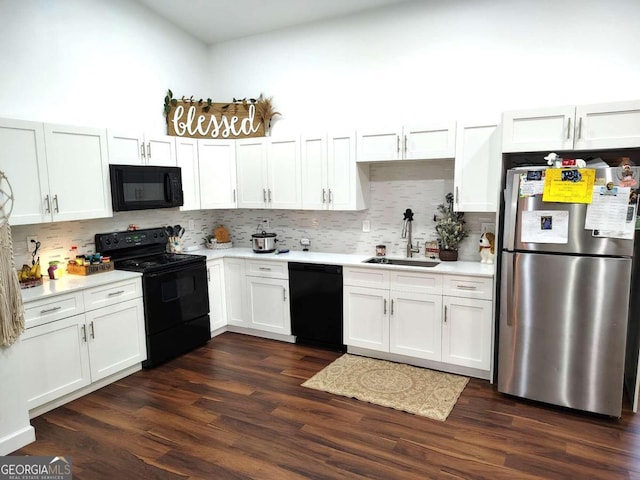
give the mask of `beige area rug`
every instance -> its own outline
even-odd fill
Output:
[[[343,396],[350,397],[441,421],[446,419],[469,380],[469,378],[398,363],[345,354],[306,381],[302,386]]]

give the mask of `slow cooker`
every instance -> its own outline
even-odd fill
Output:
[[[277,234],[273,233],[268,233],[264,231],[260,233],[252,234],[252,248],[255,253],[273,253],[276,249],[276,242],[278,241],[276,238]]]

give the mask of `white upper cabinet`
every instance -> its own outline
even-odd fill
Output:
[[[112,215],[108,166],[106,130],[95,128],[44,124],[46,156],[49,181],[49,194],[45,198],[45,214],[49,210],[53,221],[65,221],[107,217]]]
[[[180,210],[182,211],[193,210],[197,210],[201,209],[200,196],[199,169],[198,142],[196,139],[183,137],[175,137],[177,166],[181,168],[182,183],[184,203]]]
[[[449,122],[420,126],[405,126],[401,128],[394,128],[375,130],[360,130],[357,135],[357,162],[368,162],[398,160],[416,160],[453,158],[455,154],[455,135],[456,131],[455,122]]]
[[[237,207],[236,200],[236,145],[235,140],[199,139],[198,143],[199,165],[199,184],[201,208],[206,209],[233,208]]]
[[[244,208],[298,209],[302,206],[300,175],[300,145],[299,138],[282,138],[265,137],[236,140],[237,189],[238,193],[237,207]]]
[[[0,119],[0,170],[6,174],[12,186],[14,198],[13,209],[10,219],[11,225],[17,225],[39,223],[51,221],[50,199],[48,212],[45,199],[49,199],[49,183],[44,141],[44,127],[42,123],[5,119]]]
[[[142,165],[177,166],[175,139],[180,137],[165,135],[147,135],[140,132],[122,132],[111,130],[108,130],[109,163],[114,164]]]
[[[368,207],[369,195],[369,169],[367,164],[356,164],[355,132],[336,133],[332,132],[328,134],[304,135],[301,140],[301,160],[302,208],[309,210],[361,210]]]
[[[579,150],[640,147],[640,100],[578,106],[572,106],[503,112],[503,132],[502,151],[506,153],[513,152]]]
[[[454,209],[458,211],[479,212],[497,212],[501,173],[502,157],[500,150],[500,129],[496,122],[468,124],[462,123],[458,124],[454,182],[455,190]]]

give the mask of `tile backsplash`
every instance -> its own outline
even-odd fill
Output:
[[[72,245],[76,245],[81,253],[94,251],[94,233],[126,230],[129,224],[137,224],[141,229],[180,223],[186,230],[183,240],[185,245],[201,245],[204,237],[221,223],[229,229],[234,246],[251,248],[251,234],[263,229],[277,233],[280,247],[301,251],[300,238],[309,238],[311,251],[368,254],[375,255],[375,245],[386,244],[388,256],[405,256],[407,241],[401,238],[404,211],[410,207],[414,213],[413,239],[420,242],[421,256],[424,255],[424,242],[436,239],[433,217],[438,205],[444,202],[445,195],[453,190],[453,160],[431,161],[371,164],[370,171],[371,200],[369,209],[357,212],[241,209],[185,211],[174,209],[115,213],[112,218],[18,226],[12,227],[15,263],[19,266],[30,261],[26,243],[27,236],[37,236],[42,245],[40,250],[41,264],[46,265],[49,260],[65,260]],[[459,256],[461,260],[479,261],[477,246],[481,230],[481,223],[495,223],[495,213],[466,213],[465,218],[471,235],[462,242]],[[362,232],[365,219],[370,222],[370,232]],[[192,221],[194,229],[187,228]]]

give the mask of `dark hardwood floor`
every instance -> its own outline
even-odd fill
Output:
[[[625,409],[622,419],[612,419],[522,401],[498,394],[489,382],[472,379],[445,423],[301,387],[301,383],[338,357],[338,353],[225,332],[201,348],[158,368],[142,371],[32,420],[38,440],[14,454],[72,456],[74,479],[344,479],[348,478],[387,479],[640,479],[640,417]]]

